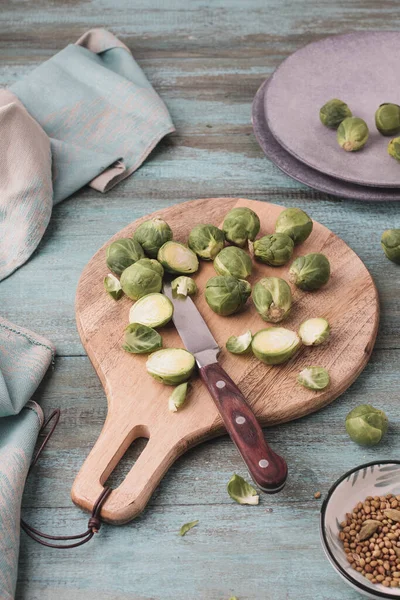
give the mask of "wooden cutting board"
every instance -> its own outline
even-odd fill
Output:
[[[143,510],[156,487],[173,462],[188,449],[202,441],[224,433],[222,422],[211,398],[200,380],[194,378],[192,390],[184,408],[175,414],[168,411],[168,397],[173,389],[157,382],[147,375],[145,368],[146,356],[129,355],[121,347],[132,301],[125,297],[116,302],[105,293],[102,280],[108,272],[105,260],[106,247],[117,238],[130,236],[147,215],[120,231],[97,252],[83,271],[77,290],[76,305],[77,326],[85,349],[103,385],[108,401],[108,414],[100,436],[81,469],[72,487],[72,500],[80,506],[90,511],[105,482],[132,442],[139,437],[149,438],[148,443],[123,482],[111,494],[101,510],[105,520],[117,524],[129,521]],[[261,424],[265,426],[293,420],[315,411],[331,402],[347,389],[364,368],[371,354],[378,328],[379,310],[377,291],[371,276],[359,257],[338,237],[321,224],[314,222],[313,232],[306,242],[296,247],[294,257],[311,252],[323,252],[330,259],[332,274],[329,284],[317,292],[304,292],[292,286],[294,301],[291,314],[283,326],[297,330],[300,323],[309,317],[322,316],[329,320],[332,330],[330,342],[317,348],[304,348],[287,365],[267,366],[250,356],[236,356],[226,352],[225,343],[230,334],[239,335],[249,328],[254,333],[268,325],[259,317],[250,299],[243,313],[223,318],[212,312],[206,304],[203,293],[207,280],[215,274],[212,263],[201,261],[200,271],[194,275],[200,291],[194,300],[222,349],[220,362],[246,396]],[[211,198],[188,202],[155,213],[170,224],[176,240],[186,242],[191,228],[198,223],[222,224],[225,214],[235,206],[249,206],[259,215],[261,222],[260,235],[273,232],[276,219],[283,207],[267,203],[234,198]],[[296,384],[297,373],[307,365],[325,366],[330,371],[331,383],[327,390],[315,393]],[[250,280],[252,284],[263,276],[275,275],[287,278],[289,265],[278,268],[256,263]],[[182,347],[182,343],[172,323],[160,330],[165,347]]]

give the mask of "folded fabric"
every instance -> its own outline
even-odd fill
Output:
[[[87,184],[103,193],[136,170],[143,162],[162,137],[175,130],[167,108],[133,58],[128,48],[111,33],[101,28],[89,32],[34,70],[30,74],[7,90],[0,91],[0,125],[2,136],[0,153],[0,280],[6,277],[27,260],[37,246],[49,222],[51,207]]]

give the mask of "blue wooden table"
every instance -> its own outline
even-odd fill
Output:
[[[237,451],[226,437],[212,441],[185,454],[168,473],[141,517],[120,528],[105,525],[93,543],[73,551],[57,551],[41,547],[22,535],[17,600],[227,600],[234,595],[241,600],[355,600],[359,595],[351,591],[330,567],[321,550],[318,527],[320,501],[313,498],[318,489],[324,495],[338,476],[362,461],[400,457],[399,400],[400,268],[383,258],[379,243],[382,230],[400,225],[399,207],[395,204],[365,204],[324,196],[290,180],[264,157],[251,131],[250,112],[252,99],[259,85],[287,55],[306,43],[331,34],[370,29],[399,29],[400,15],[396,3],[355,0],[339,3],[298,0],[79,0],[27,2],[4,0],[0,13],[0,85],[8,86],[91,27],[107,26],[125,42],[169,107],[178,132],[164,140],[138,172],[105,196],[86,189],[55,208],[51,223],[33,259],[0,285],[2,315],[50,338],[58,348],[55,364],[36,396],[46,412],[57,406],[62,408],[62,419],[53,440],[27,486],[23,504],[24,517],[40,528],[58,533],[84,530],[88,518],[70,502],[69,492],[76,473],[98,436],[107,410],[103,390],[81,346],[74,320],[74,294],[81,270],[100,245],[129,222],[145,214],[193,198],[233,195],[301,207],[344,239],[364,260],[376,281],[381,301],[382,317],[376,346],[367,369],[343,396],[321,412],[292,423],[270,429],[267,434],[275,449],[288,458],[290,476],[286,489],[275,497],[262,496],[259,507],[236,506],[226,493],[226,484],[233,472],[247,475]],[[386,439],[378,448],[365,450],[350,442],[343,425],[347,412],[357,404],[369,402],[387,412],[391,425]],[[184,538],[177,536],[181,524],[199,518],[199,525]],[[114,477],[114,486],[130,466],[127,460]]]

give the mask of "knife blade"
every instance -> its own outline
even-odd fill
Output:
[[[187,350],[194,355],[199,369],[199,373],[221,415],[228,433],[238,449],[254,481],[264,492],[273,493],[280,491],[285,484],[287,476],[287,465],[284,459],[272,450],[266,442],[261,428],[255,416],[242,393],[226,372],[222,369],[217,360],[220,349],[201,314],[190,297],[179,296],[173,293],[170,282],[166,281],[163,287],[164,294],[170,299],[174,307],[173,322]]]

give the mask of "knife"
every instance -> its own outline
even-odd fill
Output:
[[[273,451],[266,442],[261,428],[245,398],[233,381],[219,364],[217,360],[220,349],[200,313],[189,296],[175,295],[172,290],[171,283],[167,281],[163,287],[164,294],[170,299],[174,306],[173,321],[178,332],[187,350],[193,354],[199,369],[200,377],[207,388],[222,418],[228,433],[238,449],[254,481],[264,492],[273,493],[280,491],[284,487],[287,476],[287,465],[284,459]]]

